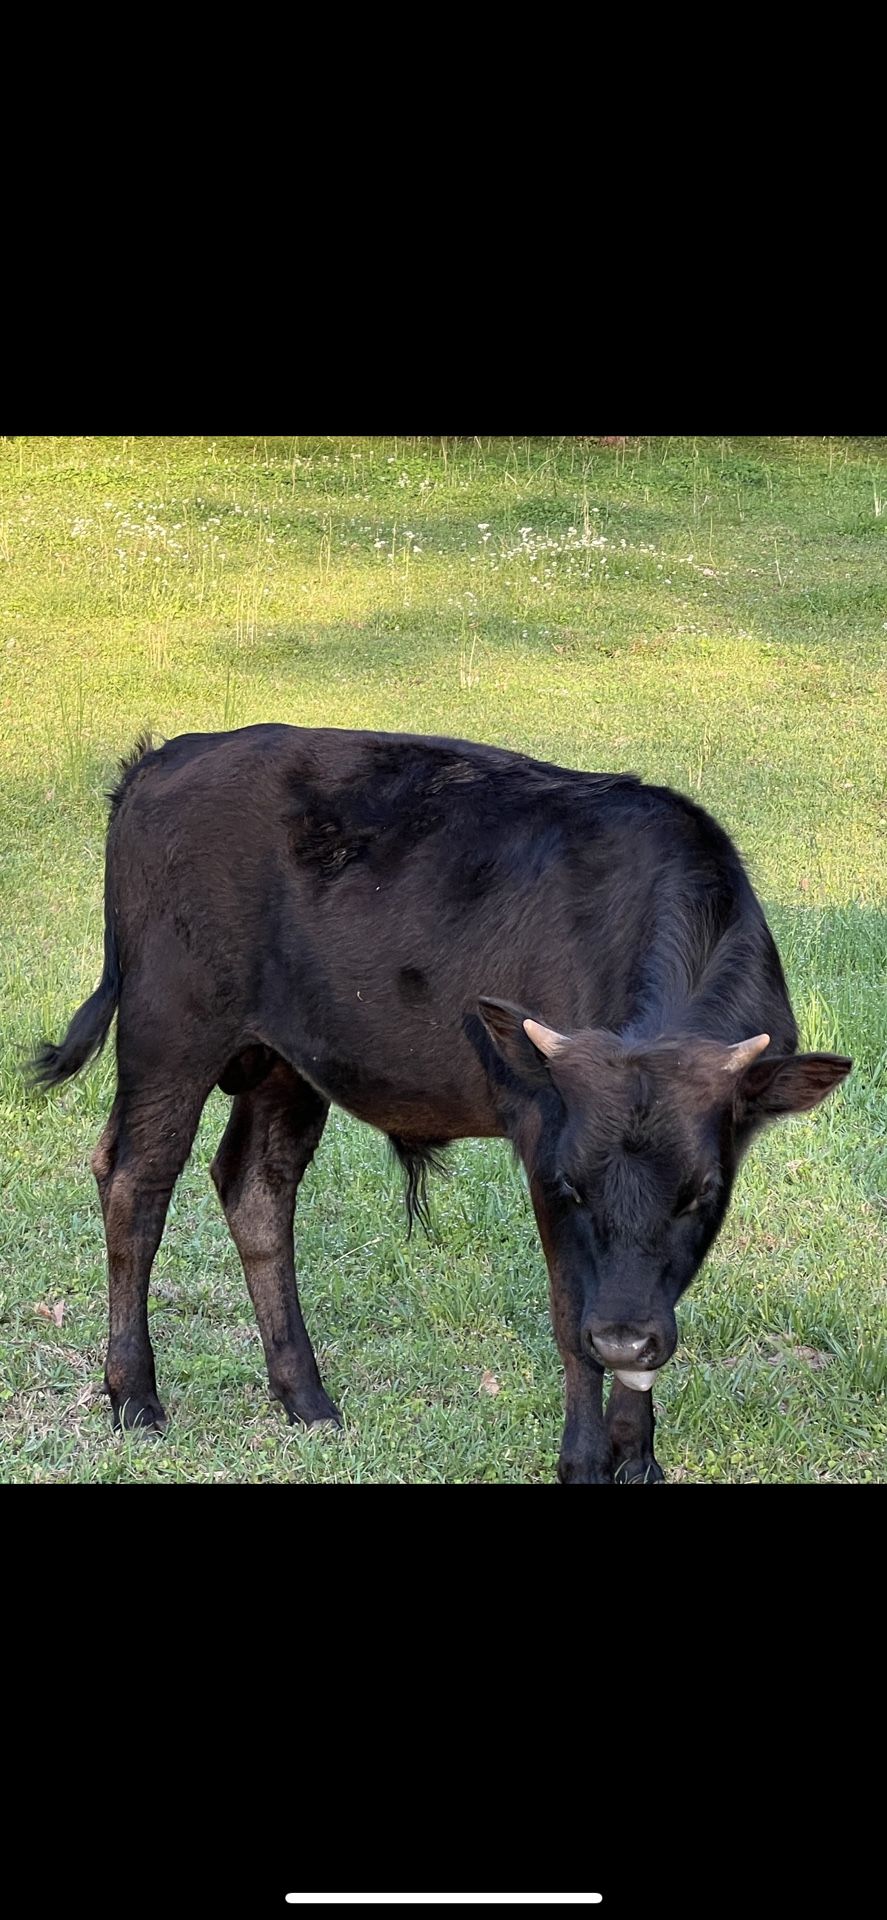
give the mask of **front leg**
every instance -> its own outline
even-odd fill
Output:
[[[565,1367],[566,1421],[557,1472],[561,1484],[596,1484],[613,1482],[613,1465],[611,1440],[604,1420],[602,1398],[603,1368],[585,1355],[580,1335],[584,1301],[581,1286],[565,1272],[557,1256],[552,1222],[541,1183],[534,1176],[530,1183],[531,1196],[549,1271],[551,1317],[555,1339]]]
[[[565,1348],[557,1338],[565,1367],[566,1421],[557,1472],[561,1484],[582,1483],[591,1484],[612,1482],[614,1477],[611,1441],[603,1417],[602,1400],[603,1370]]]
[[[607,1407],[607,1426],[612,1443],[616,1483],[658,1483],[664,1481],[664,1475],[654,1455],[653,1442],[655,1421],[652,1400],[652,1391],[636,1391],[614,1378]]]

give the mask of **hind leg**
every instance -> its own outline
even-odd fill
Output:
[[[188,1157],[207,1092],[182,1083],[122,1094],[119,1088],[107,1126],[90,1160],[99,1190],[105,1225],[108,1256],[110,1324],[105,1374],[116,1426],[143,1426],[161,1431],[166,1417],[157,1395],[153,1352],[148,1331],[147,1301],[151,1266],[160,1241],[173,1187]]]
[[[282,1401],[292,1422],[298,1420],[309,1426],[325,1420],[341,1424],[340,1414],[323,1388],[300,1307],[295,1274],[293,1239],[294,1210],[298,1186],[320,1140],[329,1104],[280,1059],[259,1086],[235,1097],[230,1119],[210,1171],[241,1260],[264,1347],[272,1395]]]

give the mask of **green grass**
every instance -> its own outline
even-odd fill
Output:
[[[104,1237],[88,1157],[111,1101],[113,1052],[55,1096],[35,1095],[22,1080],[21,1059],[41,1036],[58,1038],[100,971],[104,794],[119,755],[146,725],[159,735],[268,720],[433,731],[486,739],[587,768],[628,768],[700,796],[741,844],[780,945],[805,1044],[852,1053],[854,1076],[819,1113],[769,1132],[745,1163],[729,1219],[711,1258],[679,1310],[681,1346],[658,1386],[659,1456],[672,1481],[852,1481],[886,1478],[884,1287],[887,1228],[887,443],[833,440],[652,440],[612,449],[570,441],[41,439],[0,443],[0,891],[3,1054],[0,1063],[0,1472],[6,1480],[551,1481],[561,1434],[561,1371],[548,1322],[544,1266],[522,1181],[501,1144],[461,1143],[434,1195],[435,1237],[405,1242],[399,1185],[381,1138],[336,1112],[302,1190],[296,1229],[304,1305],[326,1383],[347,1417],[339,1436],[290,1431],[267,1395],[261,1350],[242,1276],[206,1173],[229,1103],[214,1095],[173,1203],[151,1290],[151,1319],[169,1436],[113,1438],[100,1389],[105,1321]]]

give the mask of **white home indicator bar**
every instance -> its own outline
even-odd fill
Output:
[[[516,1893],[388,1893],[293,1893],[286,1894],[286,1903],[296,1905],[363,1906],[368,1905],[488,1905],[524,1905],[531,1906],[601,1904],[603,1896],[599,1893],[552,1893],[538,1894]]]

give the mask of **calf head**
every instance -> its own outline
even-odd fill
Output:
[[[628,1385],[647,1388],[676,1345],[675,1305],[700,1266],[724,1219],[739,1159],[760,1127],[772,1120],[813,1108],[851,1071],[851,1060],[827,1053],[771,1055],[766,1033],[728,1046],[700,1036],[666,1036],[634,1045],[603,1029],[561,1034],[508,1003],[482,999],[479,1010],[491,1039],[526,1094],[514,1130],[515,1142],[527,1166],[550,1266],[578,1306],[581,1344],[588,1358],[614,1370]]]

